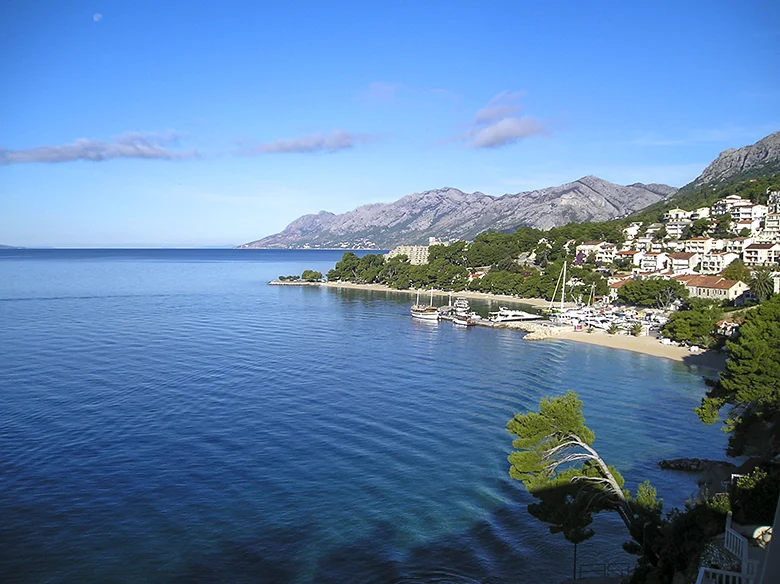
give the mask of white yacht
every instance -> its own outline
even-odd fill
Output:
[[[489,321],[498,323],[502,322],[521,321],[542,319],[542,315],[530,313],[524,311],[511,309],[504,307],[500,307],[499,311],[489,313]]]

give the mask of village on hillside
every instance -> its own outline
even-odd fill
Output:
[[[682,282],[691,297],[741,304],[751,298],[748,282],[719,275],[737,259],[748,268],[777,266],[780,262],[780,191],[768,191],[767,205],[756,204],[737,195],[724,197],[711,206],[688,211],[677,208],[667,211],[660,222],[649,224],[634,221],[621,229],[625,240],[621,243],[603,241],[567,242],[564,247],[575,246],[573,265],[592,265],[611,268],[608,278],[611,299],[616,299],[618,290],[628,282],[641,278],[672,279]],[[398,246],[387,254],[387,258],[405,255],[413,265],[427,264],[429,247],[450,244],[430,237],[428,246]],[[483,277],[487,272],[487,268],[470,270],[469,282]],[[772,273],[774,293],[780,292],[780,270]],[[545,237],[538,241],[539,246],[550,245]],[[533,263],[536,254],[532,252],[525,260]]]

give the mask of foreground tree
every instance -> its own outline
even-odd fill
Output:
[[[569,391],[563,397],[543,398],[538,411],[515,415],[507,424],[508,431],[515,436],[513,447],[517,450],[509,456],[510,476],[521,481],[533,495],[578,484],[586,487],[596,510],[615,509],[630,531],[632,524],[632,512],[622,488],[625,482],[615,468],[608,465],[591,446],[595,438],[594,432],[585,426],[581,402],[575,392]]]

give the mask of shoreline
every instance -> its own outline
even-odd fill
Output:
[[[454,292],[434,290],[433,295],[437,297],[443,297],[448,298],[451,293],[455,297],[462,297],[475,300],[498,301],[517,304],[521,304],[537,308],[547,308],[551,301],[539,298],[518,298],[513,296],[472,291],[462,291]],[[415,297],[418,293],[422,295],[430,295],[431,290],[419,290],[408,289],[398,290],[382,284],[357,284],[349,282],[321,282],[316,285],[329,288],[340,288],[360,290],[366,290],[404,294]],[[563,305],[566,307],[574,307],[576,303],[568,302]]]
[[[720,372],[724,369],[727,357],[726,353],[710,350],[705,350],[692,354],[689,349],[685,347],[662,344],[656,337],[642,336],[637,337],[623,334],[611,335],[603,331],[588,333],[584,331],[562,330],[559,334],[549,337],[553,341],[559,340],[566,341],[571,341],[630,351],[656,357],[670,359],[689,365]]]
[[[669,359],[692,366],[718,372],[724,370],[727,354],[716,351],[707,350],[692,354],[688,348],[662,344],[656,337],[619,334],[611,335],[603,331],[588,333],[584,331],[576,331],[571,327],[559,327],[545,326],[546,333],[532,339],[539,341],[570,341],[595,345],[612,349],[624,350],[661,358]],[[277,282],[276,285],[312,285],[328,288],[357,290],[404,294],[408,296],[417,296],[418,290],[397,290],[381,284],[357,284],[349,282],[327,282],[295,283]],[[475,300],[497,301],[528,306],[539,309],[548,307],[551,301],[538,298],[519,298],[512,296],[470,291],[460,291],[451,294]],[[448,298],[451,292],[434,290],[434,296]],[[522,330],[522,326],[503,326],[495,328],[510,328]],[[575,303],[566,303],[564,307],[574,307]],[[430,294],[430,291],[420,291],[420,294]]]

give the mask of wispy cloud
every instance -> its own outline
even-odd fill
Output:
[[[474,124],[488,124],[496,122],[513,115],[523,109],[523,105],[518,102],[525,94],[521,92],[508,92],[504,91],[491,99],[485,107],[477,111],[474,120]]]
[[[155,159],[164,159],[169,160],[193,158],[199,156],[195,150],[185,151],[170,148],[178,143],[180,135],[172,131],[158,133],[130,132],[117,137],[111,142],[82,138],[67,144],[52,146],[42,146],[18,150],[4,149],[0,148],[0,164],[39,163],[61,163],[81,160],[97,162],[120,158]]]
[[[385,103],[395,101],[400,92],[407,89],[403,83],[373,82],[364,90],[360,94],[361,99],[368,102],[375,103]]]
[[[337,130],[330,133],[319,133],[291,139],[281,139],[244,150],[245,154],[294,153],[304,153],[327,152],[332,153],[352,148],[358,145],[372,142],[378,139],[379,135],[353,133],[343,130]]]
[[[549,130],[546,124],[539,119],[531,115],[515,116],[524,108],[520,101],[524,94],[520,92],[509,92],[505,91],[492,98],[486,106],[477,111],[471,123],[470,130],[456,139],[465,141],[473,148],[497,148],[509,145],[533,136],[547,134]]]
[[[441,88],[421,87],[410,86],[404,83],[396,82],[376,81],[368,85],[368,87],[359,92],[358,97],[365,105],[383,105],[396,103],[405,99],[442,99],[458,103],[462,100],[460,95],[449,90]]]

